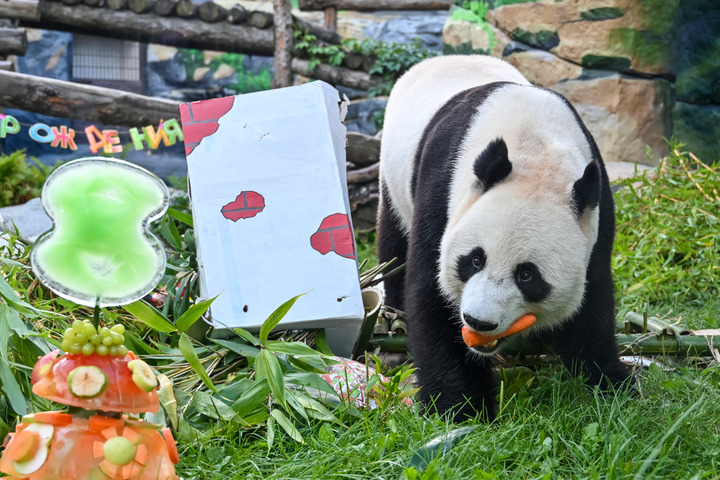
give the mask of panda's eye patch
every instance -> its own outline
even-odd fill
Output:
[[[472,251],[458,259],[456,265],[456,271],[458,276],[461,281],[466,282],[476,273],[484,269],[486,261],[486,255],[483,249],[479,247],[475,247]]]
[[[525,262],[516,267],[514,274],[516,284],[523,295],[526,301],[535,303],[543,301],[551,292],[552,287],[543,277],[537,265],[531,262]]]

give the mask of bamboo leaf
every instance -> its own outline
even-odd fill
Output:
[[[254,359],[259,354],[260,350],[259,348],[253,346],[238,342],[225,340],[221,339],[214,339],[210,338],[209,340],[214,343],[218,345],[222,346],[233,352],[245,357],[249,359]]]
[[[176,327],[181,332],[185,332],[206,312],[217,297],[217,295],[211,299],[202,301],[192,306],[176,320]]]
[[[0,298],[4,299],[12,308],[22,314],[30,316],[40,316],[52,314],[52,312],[43,311],[34,307],[20,298],[15,291],[5,279],[3,275],[0,275]]]
[[[130,304],[123,306],[123,308],[138,320],[157,331],[165,333],[169,333],[177,331],[177,328],[170,322],[166,316],[150,305],[142,300],[139,300]]]
[[[265,321],[261,327],[259,338],[261,344],[266,345],[269,333],[277,326],[297,300],[304,294],[300,294],[285,302],[273,312],[271,314]]]
[[[177,220],[193,228],[193,219],[192,215],[169,207],[166,213]]]
[[[321,356],[322,354],[301,342],[268,341],[266,346],[269,351],[277,353],[284,353],[289,355],[306,356]]]
[[[234,328],[233,331],[242,338],[244,339],[248,342],[253,345],[258,346],[260,345],[260,341],[253,335],[249,332],[248,331],[241,328]]]
[[[0,380],[1,386],[13,411],[18,415],[25,415],[27,412],[27,407],[24,396],[20,387],[12,373],[5,358],[0,358]]]
[[[289,436],[294,440],[299,443],[304,443],[303,437],[294,425],[282,411],[278,409],[272,409],[271,415]]]
[[[444,455],[454,447],[454,446],[478,427],[476,425],[457,428],[433,439],[417,450],[409,461],[408,466],[420,470],[424,470],[431,461],[438,456]]]
[[[275,398],[282,406],[287,408],[285,393],[285,386],[282,369],[278,360],[273,354],[266,350],[262,350],[255,359],[255,372],[258,379],[263,378],[267,378],[271,391]]]
[[[268,447],[268,451],[270,451],[272,447],[274,442],[275,432],[275,421],[274,417],[269,417],[267,420],[267,427],[266,440]]]
[[[316,348],[321,352],[326,355],[332,356],[334,355],[327,343],[326,334],[325,330],[321,329],[316,332],[315,341]]]
[[[247,381],[252,383],[247,390],[247,391],[242,394],[237,401],[233,403],[232,408],[240,417],[245,417],[250,413],[267,398],[270,393],[270,387],[266,378],[262,378],[254,381]]]
[[[178,345],[185,359],[205,385],[214,392],[217,393],[217,390],[201,363],[189,338],[185,333],[182,333],[179,340]]]

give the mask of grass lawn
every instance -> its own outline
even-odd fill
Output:
[[[179,421],[173,424],[180,449],[179,475],[185,479],[561,479],[720,479],[720,371],[717,358],[655,357],[649,367],[637,368],[638,391],[604,394],[585,386],[580,378],[571,378],[555,358],[527,358],[503,364],[499,417],[490,426],[478,420],[456,425],[402,404],[396,394],[412,389],[398,380],[409,373],[407,366],[385,372],[391,382],[378,410],[360,412],[347,404],[323,400],[299,386],[309,386],[326,364],[326,357],[304,345],[267,336],[270,326],[255,337],[245,332],[225,343],[210,342],[192,333],[190,327],[207,305],[193,305],[197,290],[197,261],[187,200],[176,198],[172,213],[155,229],[168,245],[170,269],[163,281],[170,296],[160,312],[141,305],[103,311],[104,321],[126,325],[126,344],[174,382]],[[720,328],[720,193],[720,166],[705,167],[675,144],[652,178],[645,177],[624,181],[616,194],[617,228],[614,263],[618,320],[631,310],[675,321],[689,329]],[[59,346],[59,337],[75,318],[86,318],[93,313],[56,297],[37,282],[27,265],[29,248],[16,238],[0,249],[0,411],[0,439],[13,429],[20,414],[54,408],[30,393],[30,369],[39,356]],[[374,233],[359,236],[358,255],[373,264]],[[172,416],[162,412],[151,420],[166,423]],[[321,337],[314,338],[321,351]]]

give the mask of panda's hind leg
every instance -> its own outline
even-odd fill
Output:
[[[378,210],[377,232],[378,258],[381,263],[397,258],[394,268],[405,263],[407,258],[408,240],[400,225],[400,221],[392,210],[389,197],[385,186],[381,184],[382,193]],[[398,272],[384,280],[385,298],[385,304],[401,310],[405,309],[404,294],[404,272]]]

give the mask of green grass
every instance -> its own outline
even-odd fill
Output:
[[[400,478],[474,479],[511,478],[668,479],[715,478],[720,474],[720,403],[716,401],[720,393],[718,369],[681,369],[671,373],[654,367],[640,375],[641,392],[636,395],[605,395],[585,387],[580,381],[568,378],[558,366],[545,364],[540,370],[536,381],[505,403],[501,415],[491,426],[469,421],[478,427],[446,454],[432,459],[426,469],[415,472],[409,466],[414,452],[432,439],[458,427],[444,422],[437,416],[423,417],[412,409],[397,410],[391,415],[380,415],[370,412],[348,427],[309,425],[302,430],[305,445],[282,438],[269,453],[263,436],[241,432],[207,441],[186,443],[181,452],[180,476],[186,479],[377,479]]]

